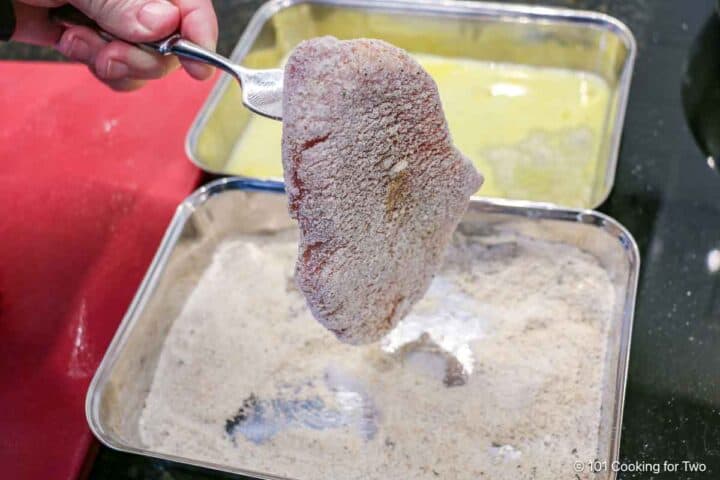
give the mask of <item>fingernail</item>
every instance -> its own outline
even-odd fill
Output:
[[[112,59],[108,61],[104,77],[107,79],[117,79],[125,77],[129,73],[129,69],[128,65],[122,62],[117,60]]]
[[[63,35],[62,37],[55,47],[61,53],[71,60],[76,60],[82,62],[88,58],[80,58],[81,56],[88,57],[90,48],[85,41],[75,36],[67,35]]]
[[[86,62],[90,59],[91,55],[90,47],[87,42],[82,39],[77,37],[73,37],[70,42],[67,53],[67,56],[72,59],[79,62]]]
[[[146,4],[138,11],[137,18],[142,25],[149,30],[154,30],[165,27],[167,24],[169,17],[176,15],[178,10],[173,4],[163,1],[157,1]]]

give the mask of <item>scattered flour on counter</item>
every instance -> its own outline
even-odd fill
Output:
[[[140,420],[141,440],[152,450],[300,480],[348,479],[577,479],[572,463],[597,457],[603,359],[614,294],[608,275],[593,257],[571,246],[501,233],[476,238],[456,234],[443,266],[426,295],[396,329],[375,345],[344,346],[313,319],[291,278],[297,249],[296,233],[290,231],[266,236],[246,236],[222,243],[168,334]]]

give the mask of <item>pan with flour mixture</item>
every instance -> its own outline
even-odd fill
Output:
[[[373,344],[355,346],[338,342],[334,335],[314,320],[293,278],[299,233],[288,212],[281,184],[224,178],[204,187],[181,204],[148,274],[96,374],[88,392],[88,423],[97,437],[112,448],[263,478],[314,479],[448,478],[463,479],[494,478],[576,479],[573,462],[597,458],[609,464],[617,460],[626,370],[638,271],[638,255],[634,240],[617,222],[599,213],[473,199],[450,244],[442,266],[423,297],[394,329]],[[604,472],[597,480],[614,480],[613,472]]]
[[[456,233],[443,266],[424,297],[397,328],[375,345],[347,346],[314,321],[292,279],[298,239],[294,230],[274,234],[237,237],[221,244],[167,335],[139,423],[141,440],[152,450],[296,479],[439,478],[468,479],[573,478],[573,461],[597,457],[606,342],[615,294],[608,274],[592,256],[566,244],[534,239],[503,230],[479,238]],[[230,285],[234,295],[224,294]]]

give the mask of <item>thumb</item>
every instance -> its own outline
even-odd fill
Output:
[[[170,35],[178,29],[180,24],[180,12],[178,8],[167,0],[69,0],[72,4],[98,23],[103,29],[121,39],[131,42],[139,42],[157,40]]]

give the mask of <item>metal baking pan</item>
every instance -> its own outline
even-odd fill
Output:
[[[386,40],[414,54],[427,54],[502,63],[558,68],[589,73],[604,79],[610,92],[604,110],[604,125],[598,129],[597,163],[585,165],[575,161],[551,174],[545,168],[539,179],[526,180],[534,186],[521,188],[514,181],[504,180],[502,191],[489,192],[489,182],[480,195],[552,203],[579,208],[595,208],[605,200],[613,185],[620,140],[636,48],[632,34],[621,22],[605,14],[567,9],[477,2],[382,0],[270,0],[259,9],[248,25],[231,56],[233,61],[254,68],[276,68],[299,42],[320,35],[331,35],[341,38],[371,37]],[[224,75],[215,86],[189,131],[186,141],[187,156],[201,169],[214,173],[278,180],[282,174],[278,149],[268,149],[262,164],[270,167],[246,166],[244,157],[237,163],[231,162],[234,147],[253,122],[270,120],[250,119],[254,114],[241,107],[240,89],[234,80]],[[481,102],[468,92],[467,99],[458,96],[458,103],[477,105],[477,122],[486,122]],[[583,190],[579,199],[567,199],[561,195],[559,185]],[[510,158],[501,162],[502,169],[511,168],[516,160]],[[483,171],[490,181],[501,176]],[[262,160],[253,155],[254,164]],[[523,162],[519,171],[527,171]]]
[[[220,243],[239,234],[271,232],[294,227],[288,215],[282,183],[226,178],[211,183],[195,192],[179,206],[150,267],[91,383],[86,400],[86,413],[91,430],[105,445],[118,450],[262,478],[278,478],[268,474],[250,472],[232,466],[207,462],[197,458],[183,458],[148,449],[139,435],[139,418],[152,382],[164,341],[190,293],[194,289]],[[595,211],[562,209],[548,205],[502,200],[473,199],[460,227],[480,236],[499,226],[519,232],[525,236],[574,245],[595,257],[608,273],[614,289],[615,298],[607,338],[607,347],[604,365],[597,459],[610,465],[618,456],[627,368],[639,265],[637,245],[629,233],[613,219]],[[596,478],[615,478],[614,472],[606,471]],[[562,477],[575,478],[572,471]],[[219,299],[228,292],[218,292]]]

